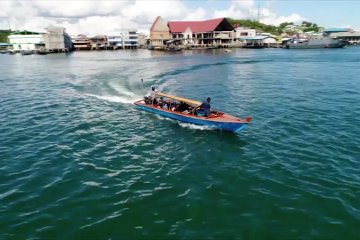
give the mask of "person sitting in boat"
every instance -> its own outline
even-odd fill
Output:
[[[169,109],[168,105],[165,101],[162,105],[162,109]]]
[[[181,101],[179,106],[178,107],[178,111],[182,112],[187,111],[188,111],[189,107],[190,106],[186,103]]]
[[[211,98],[209,97],[199,106],[200,110],[202,110],[204,112],[204,116],[207,117],[209,117],[211,114],[211,104],[210,106]]]
[[[169,109],[172,111],[177,111],[178,104],[175,102],[171,102],[169,105]]]
[[[169,103],[164,100],[163,97],[160,97],[160,98],[157,104],[158,104],[160,108],[166,109],[170,108],[168,107],[169,105]]]
[[[161,108],[164,104],[164,100],[163,97],[160,97],[160,98],[157,103],[158,103]]]

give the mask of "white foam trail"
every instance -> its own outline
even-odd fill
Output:
[[[103,100],[113,102],[122,103],[131,104],[138,100],[142,98],[143,97],[132,98],[116,96],[102,96],[91,94],[84,94],[87,96],[94,97]]]
[[[122,87],[119,85],[113,84],[115,83],[110,83],[109,85],[120,94],[125,95],[130,97],[134,97],[135,95],[134,93],[126,90],[126,88]]]
[[[163,120],[164,120],[176,123],[177,121],[177,120],[166,117],[161,116],[159,115],[155,115],[158,119]]]
[[[213,130],[217,129],[214,127],[208,126],[194,125],[196,124],[186,123],[178,122],[178,124],[182,127],[191,129],[200,130]]]
[[[170,85],[170,83],[168,80],[167,82],[163,82],[165,83],[159,85],[159,86],[156,87],[158,91],[159,90],[161,93],[164,89],[164,88]]]
[[[159,115],[155,115],[158,119],[163,120],[172,121],[170,122],[178,123],[181,127],[186,128],[198,130],[214,130],[217,128],[209,126],[196,125],[194,124],[181,122],[177,120],[165,117]]]
[[[100,186],[101,184],[94,181],[86,181],[88,182],[83,182],[83,184],[90,186]]]

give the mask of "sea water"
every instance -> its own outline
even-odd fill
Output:
[[[290,50],[282,49],[233,49],[231,53],[221,50],[197,50],[168,53],[147,50],[84,52],[68,54],[30,55],[0,55],[0,239],[287,239],[360,239],[360,47],[341,49]],[[212,97],[212,108],[240,117],[252,116],[253,120],[246,130],[236,133],[229,133],[168,119],[136,109],[133,102],[147,95],[152,85],[167,93],[200,101]]]

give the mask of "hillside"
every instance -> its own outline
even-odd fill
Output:
[[[303,21],[301,25],[294,25],[294,23],[290,22],[286,22],[282,23],[278,26],[264,24],[257,21],[252,20],[248,20],[236,19],[227,18],[227,19],[232,25],[237,24],[242,27],[246,27],[255,29],[260,32],[265,32],[270,33],[274,35],[279,35],[283,33],[292,34],[302,32],[319,32],[321,28],[317,24],[305,21]]]

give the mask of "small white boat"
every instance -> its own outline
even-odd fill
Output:
[[[229,49],[225,49],[225,52],[231,52],[231,50]]]

